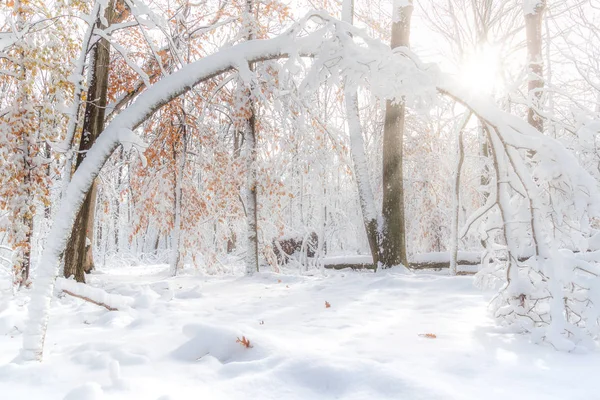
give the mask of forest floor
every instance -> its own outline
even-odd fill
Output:
[[[346,399],[459,400],[528,399],[600,399],[600,353],[572,354],[557,352],[546,346],[530,344],[525,337],[499,332],[486,312],[490,293],[473,288],[473,277],[448,277],[441,273],[407,274],[401,270],[379,273],[340,271],[315,272],[315,276],[261,273],[251,277],[214,277],[187,275],[169,279],[167,265],[105,269],[90,277],[89,282],[110,292],[135,297],[134,309],[111,311],[63,294],[53,302],[43,364],[12,364],[20,348],[26,295],[0,298],[0,399],[15,400],[156,399],[167,400],[190,399]],[[250,349],[235,341],[244,337],[250,341]],[[435,338],[423,337],[430,332]]]

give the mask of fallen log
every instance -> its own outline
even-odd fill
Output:
[[[366,269],[371,270],[375,270],[375,266],[372,264],[370,255],[353,255],[349,256],[328,257],[322,260],[326,269],[342,270],[340,269],[350,268],[354,270],[361,270]],[[433,253],[429,253],[415,254],[409,264],[409,268],[414,270],[431,269],[440,269],[449,268],[450,260],[450,255],[446,252],[437,252]],[[481,257],[479,252],[466,252],[460,251],[457,266],[475,266],[481,264]]]
[[[354,270],[361,270],[366,269],[371,270],[375,270],[375,266],[373,264],[365,263],[341,263],[329,264],[325,263],[323,268],[328,269],[341,270],[346,268],[350,268]],[[442,269],[449,268],[449,262],[409,262],[409,268],[414,270],[433,269],[438,270]],[[480,264],[478,263],[468,261],[460,261],[456,264],[459,266],[475,266]]]
[[[449,268],[450,262],[448,261],[436,261],[432,262],[409,262],[409,268],[417,270],[426,269],[438,269],[436,270],[442,269]],[[476,266],[480,264],[480,261],[468,260],[457,260],[457,266]]]
[[[449,268],[450,264],[450,255],[446,252],[435,252],[433,253],[427,253],[415,254],[412,261],[409,262],[409,269],[418,270],[430,269],[439,270]],[[357,255],[345,257],[333,257],[324,259],[324,268],[339,270],[346,268],[350,268],[356,270],[367,269],[374,270],[375,268],[371,262],[365,261],[370,259],[369,255]],[[459,257],[457,261],[457,266],[476,266],[481,264],[481,254],[478,252],[459,252]],[[526,262],[531,256],[521,256],[517,258],[519,262]],[[473,274],[474,272],[464,270],[462,274]],[[346,258],[349,262],[344,262]],[[600,251],[599,254],[598,258],[600,258]]]
[[[354,270],[360,270],[364,269],[375,270],[375,266],[373,264],[361,263],[345,263],[341,264],[335,263],[337,264],[324,264],[324,268],[328,269],[341,270],[346,268],[350,268]]]

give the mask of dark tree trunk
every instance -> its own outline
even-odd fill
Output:
[[[105,110],[107,103],[107,93],[110,58],[110,43],[102,37],[94,47],[91,80],[87,96],[88,100],[85,111],[81,139],[75,169],[79,167],[85,157],[86,152],[90,149],[95,140],[104,128]],[[85,269],[93,269],[92,249],[94,212],[96,191],[92,189],[88,193],[77,215],[65,253],[64,277],[74,276],[78,282],[85,282]],[[111,22],[114,12],[114,1],[110,1],[106,14],[106,20]],[[105,28],[98,20],[98,28]]]
[[[400,264],[407,265],[404,205],[403,172],[403,139],[405,123],[405,106],[403,102],[395,102],[387,101],[386,107],[383,144],[383,195],[382,214],[383,220],[381,244],[381,262],[384,269]],[[393,17],[391,47],[409,46],[410,30],[410,21],[413,8],[411,0],[408,6],[403,6],[393,10]]]

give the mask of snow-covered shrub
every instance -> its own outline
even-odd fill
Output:
[[[499,324],[518,332],[530,333],[533,341],[548,343],[557,349],[571,351],[593,347],[598,337],[598,322],[600,299],[598,293],[599,259],[595,252],[588,252],[588,243],[593,233],[589,223],[597,214],[596,206],[598,199],[597,183],[562,145],[553,139],[539,135],[535,140],[514,137],[515,126],[501,126],[490,130],[489,137],[493,145],[496,174],[494,192],[490,197],[495,203],[485,222],[479,226],[482,232],[495,232],[489,236],[488,249],[476,282],[481,285],[494,285],[500,289],[491,302],[492,312]],[[515,130],[525,133],[530,129],[524,125]]]

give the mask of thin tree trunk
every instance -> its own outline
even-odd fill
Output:
[[[107,96],[110,55],[110,43],[102,37],[95,46],[93,52],[92,75],[87,97],[88,101],[85,112],[81,139],[76,164],[76,169],[80,166],[87,152],[91,147],[97,137],[102,131],[104,127],[105,110],[107,102]],[[78,213],[65,252],[64,277],[74,276],[78,282],[85,282],[85,268],[93,269],[92,245],[93,241],[93,221],[91,222],[92,230],[89,230],[90,219],[94,220],[95,198],[95,192],[92,188],[87,194],[81,208]],[[107,7],[105,15],[106,19],[110,23],[114,14],[114,0],[112,0]],[[100,28],[105,28],[100,20],[97,23]],[[89,242],[89,254],[87,254],[86,246]]]
[[[386,104],[383,146],[383,193],[382,216],[383,221],[381,243],[381,260],[383,268],[387,268],[401,264],[407,266],[403,176],[403,139],[405,123],[405,106],[403,101],[392,102],[388,100]],[[410,32],[410,21],[413,9],[412,0],[401,5],[395,4],[393,12],[393,19],[391,41],[391,47],[409,46]]]
[[[543,133],[544,125],[542,117],[539,113],[542,106],[541,98],[544,85],[543,74],[542,41],[542,28],[543,14],[546,7],[546,0],[538,0],[535,5],[531,0],[523,0],[530,4],[530,8],[525,8],[525,17],[528,57],[528,99],[529,103],[528,114],[528,123]]]
[[[119,252],[120,222],[121,209],[120,204],[120,194],[122,183],[123,169],[124,155],[124,151],[121,146],[119,156],[119,167],[117,171],[116,195],[113,201],[113,228],[114,250],[115,253]]]
[[[461,171],[464,160],[464,154],[463,133],[464,129],[472,114],[473,113],[469,111],[462,120],[457,133],[457,162],[455,174],[452,223],[451,255],[449,268],[451,275],[456,275],[457,271],[458,245],[458,231],[459,221],[460,199],[460,185]]]
[[[90,191],[90,215],[88,218],[86,230],[86,237],[89,238],[89,243],[86,239],[85,255],[84,256],[83,269],[85,273],[89,273],[96,268],[93,259],[93,243],[95,243],[94,239],[95,215],[95,211],[97,195],[97,184],[96,180],[95,180]]]
[[[187,150],[186,116],[184,111],[183,117],[182,134],[183,147],[181,154],[181,159],[178,167],[175,171],[175,184],[174,223],[174,228],[172,238],[172,250],[170,263],[171,275],[175,276],[181,267],[180,247],[181,243],[181,224],[182,202],[182,184],[186,158]],[[177,154],[174,149],[175,158]]]
[[[256,167],[257,157],[256,150],[255,112],[253,102],[250,101],[251,114],[247,122],[246,138],[245,142],[248,150],[247,193],[246,204],[248,231],[248,246],[246,260],[246,272],[249,274],[259,271],[258,248],[257,200],[257,174]]]
[[[246,259],[246,273],[249,274],[259,271],[258,244],[257,203],[257,165],[256,122],[256,111],[251,87],[249,93],[249,116],[247,120],[245,143],[247,147],[247,175],[247,193],[246,200],[247,222],[248,229],[247,238],[248,239]],[[247,17],[246,26],[248,30],[247,35],[247,40],[254,40],[254,35],[253,0],[246,0],[246,9]],[[249,67],[252,72],[254,69],[254,64],[250,62]]]

